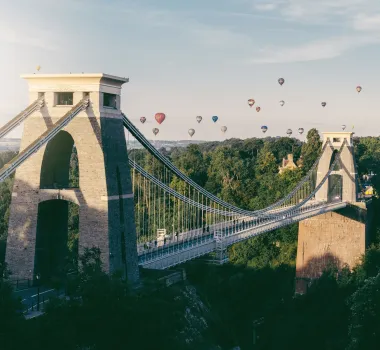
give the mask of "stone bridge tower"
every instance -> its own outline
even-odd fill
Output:
[[[357,202],[357,174],[355,161],[354,157],[353,132],[325,132],[323,135],[323,141],[322,148],[329,140],[331,146],[327,145],[325,150],[319,162],[317,172],[317,185],[321,182],[328,171],[334,158],[334,154],[339,151],[343,143],[346,141],[346,145],[341,152],[340,157],[341,161],[337,169],[332,172],[332,175],[341,176],[342,192],[341,196],[343,201],[352,202]],[[329,177],[329,181],[326,181],[316,195],[316,200],[329,200],[329,183],[331,179]]]
[[[43,267],[37,265],[52,263],[49,259],[41,261],[38,257],[38,251],[39,231],[43,230],[48,242],[53,245],[62,230],[67,232],[67,201],[72,202],[79,206],[79,253],[86,247],[98,247],[101,251],[104,267],[109,273],[120,269],[132,283],[139,279],[134,214],[134,202],[122,116],[120,108],[121,87],[128,79],[105,74],[72,74],[56,75],[34,74],[21,76],[29,82],[29,98],[31,102],[44,95],[45,105],[40,112],[35,112],[25,121],[20,150],[24,149],[50,127],[84,97],[90,99],[89,107],[76,116],[71,122],[50,141],[17,169],[14,182],[10,212],[6,258],[10,270],[16,277],[33,279]],[[73,148],[75,144],[79,165],[79,185],[69,189],[70,158]],[[46,201],[51,202],[48,210],[43,208]],[[46,225],[44,217],[50,216],[50,224]],[[44,257],[48,256],[45,245]]]
[[[353,132],[325,132],[323,136],[323,146],[329,139],[333,147],[327,146],[318,164],[317,185],[321,182],[328,171],[337,151],[341,148],[342,143],[346,140],[347,144],[341,152],[341,162],[332,173],[316,194],[316,200],[341,200],[347,203],[346,207],[335,212],[330,212],[299,222],[298,245],[296,267],[296,293],[305,293],[310,281],[319,277],[326,268],[333,265],[339,269],[346,265],[352,268],[359,262],[361,257],[365,252],[368,243],[372,211],[371,201],[357,202],[358,192],[356,167],[354,157]],[[331,182],[341,186],[340,198],[330,198]]]

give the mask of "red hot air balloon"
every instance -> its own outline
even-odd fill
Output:
[[[156,121],[160,124],[165,120],[166,116],[164,113],[156,113],[155,116]]]
[[[256,111],[259,112],[260,112],[261,108],[262,107],[257,106],[259,107],[256,107]]]
[[[248,100],[248,103],[251,108],[255,103],[255,100],[251,98],[251,99]]]

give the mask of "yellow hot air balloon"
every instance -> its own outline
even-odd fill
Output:
[[[40,72],[41,67],[39,64],[36,68],[38,72],[39,70]]]

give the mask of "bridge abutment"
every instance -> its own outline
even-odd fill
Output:
[[[309,284],[313,279],[317,279],[322,275],[323,271],[332,265],[340,269],[346,265],[351,269],[359,262],[361,257],[365,252],[369,239],[369,233],[372,214],[370,201],[367,203],[361,202],[350,203],[347,207],[334,212],[329,212],[303,221],[299,223],[298,243],[296,266],[296,292],[301,294],[306,292]]]

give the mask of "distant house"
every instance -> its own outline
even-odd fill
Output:
[[[297,166],[294,161],[293,154],[289,154],[288,153],[287,158],[283,158],[282,162],[282,166],[279,166],[279,173],[281,174],[285,169],[294,170],[300,167],[302,167],[302,163],[303,163],[302,157],[300,157],[299,161],[298,159]]]

